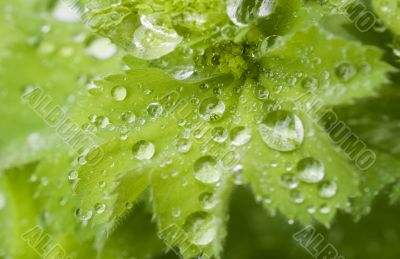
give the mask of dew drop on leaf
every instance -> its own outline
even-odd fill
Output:
[[[150,116],[154,118],[157,118],[161,116],[163,112],[163,108],[161,104],[159,103],[150,103],[147,107],[147,111]]]
[[[354,77],[356,73],[357,72],[355,67],[352,63],[348,62],[345,61],[340,63],[335,66],[335,73],[338,78],[343,81],[347,81]]]
[[[186,153],[190,151],[191,145],[191,144],[190,140],[182,138],[178,140],[176,146],[177,144],[177,148],[178,152],[182,153]]]
[[[337,186],[336,182],[332,180],[333,181],[326,181],[321,183],[319,187],[319,193],[320,197],[325,198],[331,198],[335,196],[337,192]]]
[[[308,183],[315,183],[319,182],[323,179],[325,175],[325,171],[324,166],[322,162],[311,157],[307,157],[299,161],[297,165],[298,176],[301,181]]]
[[[75,212],[75,214],[80,220],[85,221],[90,220],[92,218],[93,214],[94,213],[90,210],[86,212],[85,212],[80,208],[78,208]]]
[[[86,50],[86,52],[88,55],[100,60],[106,60],[112,57],[117,52],[118,48],[113,44],[112,44],[110,40],[106,38],[100,38],[95,40],[90,43]]]
[[[1,191],[0,194],[0,209],[1,211],[4,207],[5,209],[6,203],[6,199],[3,193]]]
[[[133,42],[133,47],[132,54],[136,57],[141,59],[150,60],[156,59],[166,55],[170,53],[175,50],[177,46],[181,43],[182,39],[175,30],[162,26],[156,24],[156,18],[149,16],[142,16],[141,21],[142,25],[138,27],[134,33]]]
[[[78,178],[78,172],[77,170],[74,170],[70,171],[70,172],[68,176],[68,179],[71,181],[77,180]]]
[[[230,133],[230,138],[232,142],[232,145],[236,146],[240,146],[244,145],[249,142],[251,138],[251,134],[249,129],[245,127],[241,126],[240,126],[232,129]]]
[[[133,146],[132,151],[134,156],[139,160],[147,160],[151,159],[154,155],[155,151],[155,147],[154,146],[151,142],[143,140],[139,141]]]
[[[328,204],[324,204],[319,208],[319,212],[322,214],[326,214],[330,213],[331,209],[331,208]]]
[[[283,173],[285,174],[281,175],[280,180],[283,186],[284,186],[289,189],[293,189],[297,187],[299,183],[295,176],[293,174],[289,173]]]
[[[303,196],[299,190],[291,190],[290,193],[290,197],[294,203],[300,204],[301,203],[304,201],[304,197]]]
[[[227,13],[231,21],[236,25],[242,27],[247,26],[250,22],[256,18],[265,17],[269,16],[272,12],[275,6],[275,0],[248,1],[246,0],[228,0]]]
[[[222,174],[217,162],[212,156],[204,156],[200,158],[194,163],[194,174],[195,178],[201,182],[208,184],[217,182],[219,181]]]
[[[199,108],[199,113],[202,118],[207,121],[212,121],[219,120],[223,115],[225,111],[225,106],[224,102],[215,97],[211,97],[202,101]]]
[[[215,127],[211,132],[211,136],[213,140],[214,141],[218,143],[222,143],[226,140],[228,136],[228,132],[225,128],[221,127]]]
[[[218,202],[218,201],[216,198],[214,193],[209,192],[205,192],[201,194],[200,193],[199,199],[200,203],[203,208],[203,209],[208,210],[214,208]]]
[[[115,101],[121,101],[125,100],[125,99],[127,95],[127,89],[125,87],[121,86],[116,86],[118,87],[114,87],[111,91],[111,94]]]
[[[302,144],[304,137],[304,128],[301,119],[295,114],[291,112],[283,110],[273,111],[267,114],[265,118],[262,121],[259,126],[259,131],[262,138],[266,145],[272,149],[279,151],[292,151],[298,148]]]
[[[106,207],[106,205],[102,203],[96,203],[94,207],[95,210],[97,214],[101,214],[105,211]]]
[[[256,87],[255,85],[254,91],[254,95],[260,100],[267,100],[269,96],[269,91],[265,87],[261,85],[257,85]]]
[[[210,243],[215,239],[216,235],[216,223],[212,215],[206,212],[202,211],[198,211],[193,213],[186,218],[184,225],[184,229],[193,244],[199,245],[201,246],[206,245]]]

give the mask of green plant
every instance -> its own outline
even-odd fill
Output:
[[[62,1],[15,0],[12,4],[1,0],[0,87],[1,113],[0,159],[0,258],[168,258],[180,255],[186,258],[262,258],[267,256],[285,258],[310,257],[291,237],[300,227],[312,224],[347,258],[396,258],[400,252],[394,244],[399,241],[395,218],[400,191],[399,92],[398,88],[400,45],[400,1],[270,0],[170,0],[98,0]],[[374,249],[365,250],[362,245],[373,242]],[[378,229],[374,225],[384,222],[386,228]],[[376,211],[370,207],[377,200]],[[165,253],[166,247],[175,252]],[[261,204],[269,214],[260,209]]]

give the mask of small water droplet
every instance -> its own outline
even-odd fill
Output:
[[[127,89],[125,87],[121,86],[117,86],[112,89],[111,94],[115,101],[121,101],[125,100],[125,99],[127,95]]]
[[[221,119],[225,112],[225,106],[224,102],[215,97],[211,97],[202,101],[199,108],[199,113],[202,118],[207,121],[215,121]]]
[[[204,192],[199,196],[199,200],[202,207],[207,210],[214,208],[218,202],[218,201],[216,198],[214,193],[208,192]]]
[[[302,122],[298,116],[291,112],[283,110],[279,110],[268,113],[259,126],[259,131],[262,138],[265,143],[269,147],[275,150],[282,151],[292,151],[298,148],[302,144],[304,137],[304,130]]]
[[[96,203],[94,207],[95,210],[97,214],[101,214],[105,211],[106,207],[106,205],[102,203]]]
[[[335,66],[335,73],[336,75],[340,80],[347,81],[351,79],[355,76],[357,71],[355,67],[352,63],[348,62],[345,61],[340,63]]]
[[[214,142],[221,143],[225,142],[228,136],[228,132],[225,128],[221,127],[216,127],[211,131],[211,135]]]
[[[322,214],[326,214],[330,213],[331,209],[331,208],[328,204],[324,204],[319,208],[319,212]]]
[[[219,181],[222,174],[217,162],[212,156],[204,156],[200,158],[194,163],[194,170],[195,178],[202,182],[207,184],[214,183]]]
[[[240,126],[232,129],[230,133],[230,138],[232,142],[232,145],[236,146],[240,146],[244,145],[250,141],[251,139],[251,133],[249,129],[245,127],[241,126]]]
[[[177,140],[177,148],[180,153],[186,153],[190,151],[191,147],[191,142],[187,139],[182,139],[184,138]]]
[[[70,172],[68,176],[68,178],[70,181],[74,181],[78,179],[78,172],[77,170],[74,170],[70,171]]]
[[[331,198],[335,196],[337,192],[337,185],[335,181],[331,180],[332,181],[325,181],[320,184],[319,189],[319,193],[320,197],[325,198]]]
[[[323,179],[325,175],[325,171],[324,166],[322,162],[311,157],[307,157],[299,161],[297,165],[297,170],[299,175],[299,179],[307,183],[315,183],[319,182]]]
[[[139,160],[147,160],[151,159],[154,155],[155,151],[155,147],[154,146],[151,142],[143,140],[139,141],[133,146],[132,151],[134,156]]]
[[[85,213],[82,209],[78,208],[75,212],[76,215],[80,220],[85,221],[90,220],[92,218],[93,214],[94,213],[90,210],[86,212]]]
[[[284,173],[280,178],[282,184],[289,189],[293,189],[297,187],[299,183],[295,176],[293,174],[289,173]]]
[[[184,225],[184,229],[193,244],[202,246],[207,245],[215,239],[217,231],[217,227],[216,222],[212,215],[206,212],[202,211],[198,211],[193,213],[187,217]]]
[[[299,190],[291,190],[290,192],[290,196],[293,202],[299,204],[303,202],[304,201],[304,197],[303,196]]]
[[[147,111],[150,116],[154,118],[160,117],[161,116],[163,112],[163,108],[161,104],[159,103],[150,103],[147,107]]]

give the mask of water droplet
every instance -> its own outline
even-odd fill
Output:
[[[236,25],[242,27],[246,26],[256,18],[267,17],[272,13],[275,6],[276,1],[274,0],[251,1],[241,0],[229,0],[227,7],[227,13],[231,21]]]
[[[144,140],[140,140],[142,141],[139,141],[133,146],[132,151],[134,156],[139,160],[147,160],[151,159],[154,155],[155,151],[155,149],[154,145],[150,142]]]
[[[290,192],[290,196],[292,200],[292,201],[298,204],[302,203],[304,201],[304,197],[303,196],[299,190],[293,190]]]
[[[123,112],[121,115],[121,120],[125,122],[130,124],[135,122],[136,120],[136,115],[131,112],[132,111],[126,111],[128,112]]]
[[[91,42],[87,49],[86,48],[86,52],[88,55],[100,60],[105,60],[110,58],[117,52],[118,48],[113,44],[112,44],[110,40],[106,38],[100,38]]]
[[[338,78],[344,81],[347,81],[354,77],[356,73],[357,72],[355,67],[352,63],[348,62],[344,61],[346,62],[342,62],[335,66],[335,73]]]
[[[315,78],[311,77],[308,77],[304,78],[301,82],[301,86],[305,89],[309,89],[313,90],[317,88],[318,86],[318,80]]]
[[[200,181],[207,184],[218,182],[220,180],[222,173],[220,169],[216,160],[211,156],[204,156],[200,158],[194,163],[194,170],[195,178]]]
[[[94,207],[95,210],[97,214],[101,214],[105,211],[106,207],[106,205],[102,203],[96,203]]]
[[[202,101],[199,108],[199,113],[202,118],[207,121],[215,121],[220,119],[224,114],[225,110],[225,106],[224,102],[215,97],[211,97]]]
[[[333,181],[326,181],[321,183],[319,187],[319,193],[320,197],[325,198],[331,198],[335,196],[337,192],[337,186],[336,182],[332,180]]]
[[[1,191],[0,194],[0,209],[1,211],[4,207],[5,209],[6,203],[6,199],[3,193]]]
[[[77,170],[74,170],[70,171],[70,172],[68,176],[68,179],[71,181],[77,180],[78,178],[78,172]]]
[[[161,116],[163,112],[163,108],[161,104],[159,103],[150,103],[147,107],[147,109],[148,113],[151,117],[156,118]]]
[[[75,212],[76,215],[80,220],[85,221],[90,220],[92,218],[93,214],[93,213],[90,209],[89,211],[85,213],[82,209],[78,208]]]
[[[245,127],[241,126],[240,126],[232,129],[230,133],[230,138],[232,142],[232,145],[237,146],[241,146],[249,142],[251,138],[251,134],[249,129]]]
[[[191,142],[187,139],[182,139],[184,138],[177,140],[177,148],[180,153],[185,153],[189,152],[191,147]]]
[[[221,127],[215,127],[211,132],[212,139],[216,142],[218,143],[222,143],[226,140],[228,136],[228,132],[225,128]]]
[[[398,57],[400,57],[400,35],[395,35],[397,36],[394,36],[392,47],[393,47],[393,53]]]
[[[125,99],[127,95],[127,89],[125,87],[121,86],[116,86],[118,87],[114,87],[111,91],[111,94],[115,101],[121,101],[125,100]]]
[[[212,215],[206,212],[202,211],[198,211],[193,213],[187,217],[184,225],[184,229],[190,238],[193,244],[202,246],[206,245],[210,243],[215,239],[216,235],[217,226],[215,220]]]
[[[319,182],[323,179],[325,175],[324,166],[322,162],[311,157],[307,157],[298,162],[297,166],[297,170],[299,174],[299,179],[307,183],[315,183]]]
[[[319,208],[319,212],[322,214],[326,214],[330,213],[331,209],[331,208],[328,204],[324,204]]]
[[[78,22],[81,20],[80,19],[79,15],[75,12],[73,10],[67,3],[68,2],[60,1],[59,0],[53,10],[52,15],[56,20],[63,22]]]
[[[289,189],[293,189],[297,187],[299,183],[295,176],[293,174],[289,173],[284,173],[280,178],[281,182],[285,187]]]
[[[170,53],[175,50],[178,45],[182,42],[182,37],[179,36],[176,31],[170,28],[163,26],[156,25],[157,23],[157,17],[153,16],[142,16],[140,20],[142,25],[134,31],[132,54],[136,57],[141,59],[150,60],[157,59]]]
[[[307,208],[307,212],[311,214],[314,214],[317,210],[318,209],[314,206],[311,206]]]
[[[172,211],[172,216],[176,218],[180,217],[181,215],[181,210],[177,209]]]
[[[259,126],[259,131],[261,136],[263,140],[267,145],[269,147],[275,150],[282,151],[292,151],[298,148],[302,144],[304,137],[304,130],[302,122],[298,116],[291,112],[283,110],[269,112]]]
[[[216,198],[214,193],[208,192],[204,192],[199,196],[199,200],[202,207],[207,210],[214,208],[218,202],[218,201]]]
[[[254,91],[254,95],[260,100],[267,100],[269,96],[269,93],[268,88],[267,90],[264,86],[257,84],[259,85],[255,86]]]

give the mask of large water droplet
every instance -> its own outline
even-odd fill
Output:
[[[216,235],[216,228],[217,228],[215,220],[212,215],[206,212],[202,211],[197,211],[199,212],[195,212],[188,216],[185,222],[184,227],[185,232],[187,233],[193,244],[199,245],[201,246],[206,245],[210,243],[215,239]]]
[[[319,182],[323,179],[325,175],[324,166],[322,162],[313,158],[309,157],[305,158],[298,162],[297,166],[297,170],[299,174],[299,178],[303,181],[307,183],[315,183]]]
[[[276,0],[258,0],[254,1],[242,0],[229,0],[227,7],[227,13],[232,22],[236,25],[241,27],[246,26],[256,18],[267,17],[272,13],[275,6]]]
[[[142,25],[135,30],[133,41],[133,48],[132,52],[135,57],[142,59],[148,60],[157,59],[170,53],[175,50],[177,46],[181,43],[182,39],[174,29],[168,28],[164,26],[156,25],[157,23],[156,18],[151,16],[142,16],[141,21]]]
[[[211,156],[204,156],[200,158],[194,163],[194,170],[195,178],[202,182],[207,184],[214,183],[220,180],[222,173],[220,169],[216,160]]]
[[[225,111],[225,106],[224,102],[215,97],[211,97],[202,101],[199,108],[199,113],[202,118],[207,121],[215,121],[220,119],[223,115]]]
[[[249,129],[245,127],[242,126],[236,127],[230,131],[230,136],[232,143],[232,145],[237,146],[241,146],[249,142],[251,138],[251,134]]]
[[[155,151],[155,149],[154,145],[150,142],[144,140],[140,140],[142,141],[139,141],[133,146],[132,151],[134,156],[139,160],[147,160],[151,159],[154,155]]]
[[[259,131],[261,136],[263,140],[267,145],[269,147],[275,150],[282,151],[292,151],[298,148],[302,144],[304,137],[304,128],[302,122],[298,116],[291,112],[283,110],[269,112],[259,126]]]

